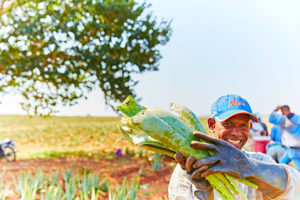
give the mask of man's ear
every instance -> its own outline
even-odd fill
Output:
[[[253,124],[250,120],[250,129],[252,129]]]
[[[208,118],[208,126],[211,131],[213,131],[215,128],[215,123],[216,123],[215,119],[211,118]]]

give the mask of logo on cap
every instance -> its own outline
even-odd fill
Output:
[[[245,106],[245,104],[242,100],[240,101],[232,100],[228,106],[229,109],[231,106],[239,105],[241,105]]]

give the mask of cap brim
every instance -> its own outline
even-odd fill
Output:
[[[224,121],[236,115],[242,114],[246,114],[250,116],[250,119],[254,122],[259,122],[258,118],[255,115],[244,110],[232,110],[225,112],[215,118],[219,121]]]

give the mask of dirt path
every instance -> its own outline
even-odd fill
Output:
[[[57,159],[45,159],[23,160],[19,160],[9,163],[4,160],[0,160],[1,171],[5,170],[5,174],[2,178],[4,185],[13,185],[12,175],[16,176],[20,173],[29,171],[34,173],[39,169],[41,169],[43,173],[47,173],[58,170],[63,171],[68,170],[81,172],[85,169],[94,173],[99,173],[101,177],[106,179],[113,183],[121,183],[126,176],[129,180],[132,177],[136,177],[140,175],[140,184],[144,186],[143,189],[139,189],[139,199],[151,200],[160,199],[167,196],[167,187],[173,169],[171,164],[164,165],[157,171],[153,171],[151,163],[145,159],[134,159],[130,157],[121,156],[110,160],[102,159],[86,159],[82,158],[74,159],[61,158]],[[101,198],[107,199],[107,196]]]

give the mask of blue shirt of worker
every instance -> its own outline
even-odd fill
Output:
[[[296,113],[290,113],[287,115],[283,115],[279,114],[275,111],[273,111],[270,116],[269,118],[269,122],[280,126],[281,128],[281,134],[271,135],[271,138],[275,141],[281,141],[282,145],[288,147],[279,163],[289,164],[293,160],[296,165],[297,168],[300,172],[300,116],[295,114]]]

